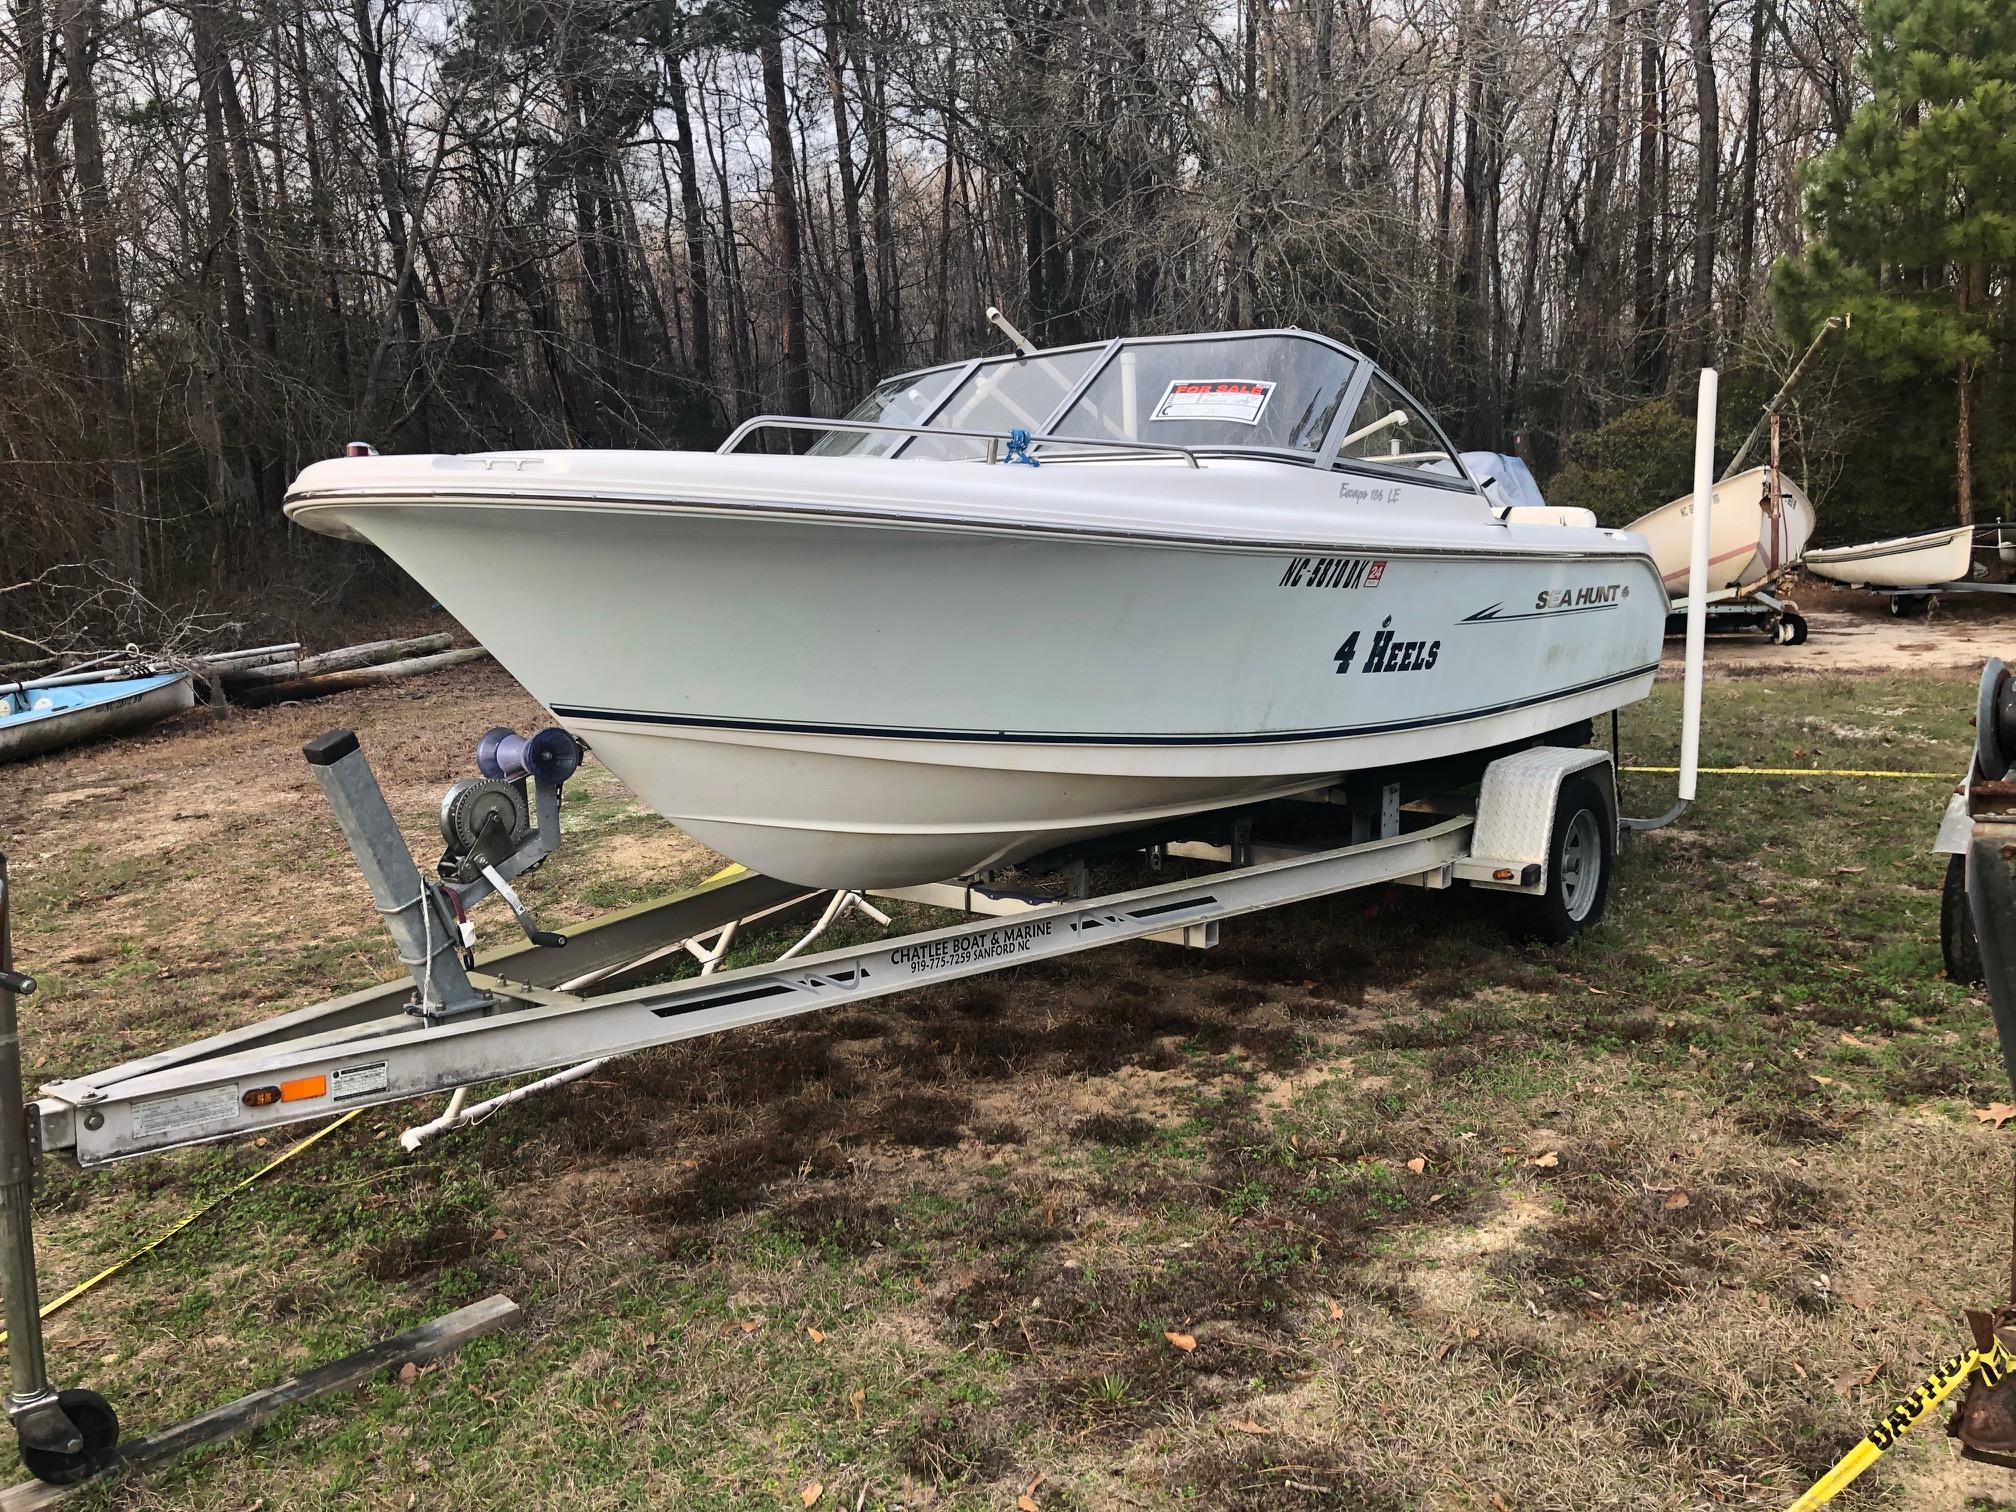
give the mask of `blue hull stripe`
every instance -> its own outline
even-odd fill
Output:
[[[592,720],[643,725],[912,740],[1033,745],[1132,746],[1196,746],[1288,744],[1384,734],[1465,722],[1560,700],[1657,672],[1657,662],[1589,682],[1514,701],[1459,712],[1404,720],[1304,730],[1239,733],[1165,734],[1075,733],[921,729],[868,725],[796,722],[552,705],[554,714],[564,720]]]

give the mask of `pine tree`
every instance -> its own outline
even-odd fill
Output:
[[[1862,14],[1870,45],[1857,64],[1873,92],[1833,148],[1810,162],[1804,211],[1815,240],[1773,270],[1772,299],[1786,334],[1803,343],[1829,313],[1850,313],[1849,343],[1891,380],[1918,374],[1951,375],[1956,392],[1959,521],[1972,522],[1971,428],[1975,380],[2011,339],[2009,284],[2016,271],[2016,5],[2009,0],[1865,0]]]

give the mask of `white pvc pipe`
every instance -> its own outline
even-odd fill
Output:
[[[1678,796],[1683,805],[1694,801],[1697,786],[1708,579],[1708,562],[1715,476],[1714,453],[1718,375],[1712,367],[1701,370],[1698,398],[1694,476],[1694,528],[1688,575],[1682,726]]]

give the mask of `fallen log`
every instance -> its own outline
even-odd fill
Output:
[[[352,668],[274,682],[264,682],[233,690],[233,700],[254,707],[285,701],[317,698],[456,666],[490,656],[486,648],[471,647],[382,664]]]
[[[369,642],[309,656],[288,655],[284,660],[223,671],[222,678],[228,692],[235,696],[240,689],[292,682],[305,678],[424,656],[449,650],[452,638],[447,632],[417,637]]]
[[[301,642],[295,642],[190,656],[186,663],[196,675],[212,677],[245,668],[267,664],[284,658],[291,659],[302,650]]]

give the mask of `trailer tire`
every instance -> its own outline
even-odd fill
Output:
[[[1986,980],[1970,905],[1966,892],[1966,858],[1964,854],[1954,854],[1949,857],[1941,898],[1941,948],[1946,974],[1951,981],[1966,985],[1980,985]]]
[[[1587,774],[1575,774],[1564,781],[1558,793],[1548,851],[1545,892],[1521,898],[1521,932],[1552,943],[1563,943],[1602,919],[1615,858],[1615,835],[1610,806],[1600,785]]]

